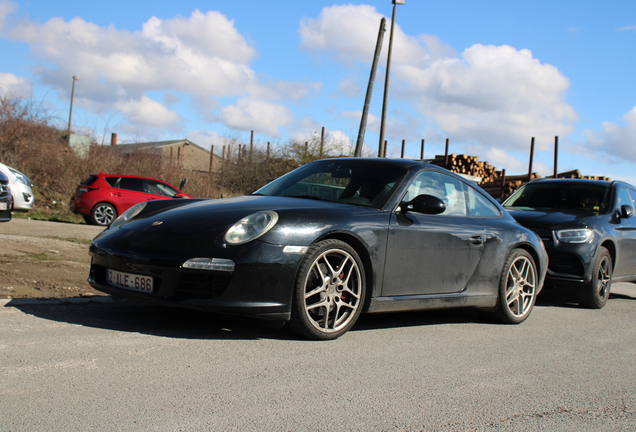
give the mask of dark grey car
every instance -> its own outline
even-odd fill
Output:
[[[13,204],[12,196],[9,187],[9,180],[4,174],[0,172],[0,222],[5,222],[11,220],[11,212]]]
[[[542,179],[529,182],[510,196],[503,205],[518,222],[539,234],[544,243],[549,256],[549,265],[546,281],[547,286],[567,286],[575,288],[579,305],[592,308],[602,308],[608,300],[612,282],[636,281],[636,217],[633,217],[636,197],[636,187],[623,182],[575,179]]]

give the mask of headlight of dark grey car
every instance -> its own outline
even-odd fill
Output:
[[[556,231],[556,235],[559,241],[567,243],[584,243],[590,240],[593,236],[593,230],[587,228],[582,229],[572,229],[560,230]]]

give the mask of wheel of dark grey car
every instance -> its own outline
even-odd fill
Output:
[[[538,277],[535,263],[530,253],[522,249],[515,249],[509,256],[503,269],[500,282],[499,291],[498,306],[495,313],[497,318],[501,321],[508,324],[517,324],[523,322],[530,314],[534,306],[536,298]]]
[[[313,339],[324,340],[335,339],[345,333],[354,325],[360,314],[364,303],[365,293],[365,277],[363,265],[356,251],[348,244],[339,240],[332,239],[319,242],[309,248],[301,262],[294,290],[292,305],[292,315],[289,324],[292,330],[299,334]]]
[[[604,247],[600,247],[596,257],[593,259],[593,269],[592,280],[584,286],[577,289],[577,299],[580,305],[589,308],[598,309],[603,308],[607,301],[610,294],[613,269],[612,259],[608,250]]]
[[[93,224],[101,226],[109,226],[117,217],[117,211],[115,207],[110,203],[102,202],[94,206],[91,212],[90,220]]]

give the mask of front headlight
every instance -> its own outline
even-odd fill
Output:
[[[123,213],[110,225],[109,229],[113,229],[124,224],[139,214],[146,206],[146,202],[141,202],[131,207]]]
[[[273,211],[260,211],[244,218],[229,228],[224,237],[225,242],[232,245],[238,245],[246,243],[255,239],[263,235],[273,227],[274,227],[278,220],[278,214]]]
[[[556,231],[556,235],[558,240],[562,242],[569,243],[584,243],[590,240],[593,236],[593,230],[587,228],[583,229],[572,229],[562,230]]]
[[[30,181],[27,176],[16,170],[9,167],[9,171],[16,177],[16,180],[28,186],[30,185]]]

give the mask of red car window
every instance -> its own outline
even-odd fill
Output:
[[[146,180],[148,192],[154,194],[168,197],[172,197],[179,193],[179,191],[171,186],[157,181],[151,180]]]
[[[135,191],[141,192],[145,192],[143,181],[143,179],[137,178],[130,178],[122,177],[116,185],[115,187]]]

